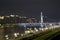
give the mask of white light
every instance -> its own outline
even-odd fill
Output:
[[[47,28],[46,26],[45,30],[49,29]]]
[[[43,28],[39,28],[39,30],[43,31],[44,29]]]
[[[4,16],[1,16],[0,19],[4,19]]]
[[[17,33],[14,33],[14,36],[17,37]]]
[[[5,38],[8,40],[10,38]]]
[[[38,31],[38,29],[36,28],[33,29],[36,31]]]
[[[35,29],[36,32],[39,30]]]
[[[9,39],[7,34],[6,36],[5,34],[6,39],[8,40]]]
[[[5,35],[5,37],[8,37],[8,35]]]
[[[52,26],[52,24],[48,24],[51,26]]]
[[[29,29],[28,27],[27,29]]]
[[[43,31],[45,29],[42,28],[41,30]]]
[[[11,15],[9,16],[14,17],[16,15]]]
[[[32,29],[31,32],[34,32]]]
[[[20,35],[23,36],[23,34]]]
[[[30,33],[30,31],[26,31],[29,33]]]
[[[18,17],[18,15],[15,16]]]
[[[25,34],[30,33],[30,31],[25,31]]]
[[[16,34],[19,35],[19,33]]]

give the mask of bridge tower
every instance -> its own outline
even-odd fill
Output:
[[[41,26],[43,29],[43,15],[41,11]]]

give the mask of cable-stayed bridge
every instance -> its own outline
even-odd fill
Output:
[[[44,23],[43,19],[43,15],[41,11],[41,19],[40,23],[19,23],[16,25],[23,26],[37,26],[44,27],[50,25],[59,25],[60,23],[58,22],[46,23]]]

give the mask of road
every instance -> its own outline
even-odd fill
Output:
[[[30,37],[24,38],[22,40],[26,39],[27,40],[41,40],[39,39],[43,40],[47,39],[45,40],[52,40],[56,38],[54,37],[57,37],[56,39],[60,40],[58,39],[57,35],[58,37],[60,34],[60,30],[59,32],[60,29],[56,30],[58,29],[55,30],[51,31],[53,30],[46,32],[45,32],[41,34],[34,35]]]

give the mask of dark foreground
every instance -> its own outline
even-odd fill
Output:
[[[57,35],[55,36],[50,40],[60,40],[60,33],[59,34],[55,34]]]

